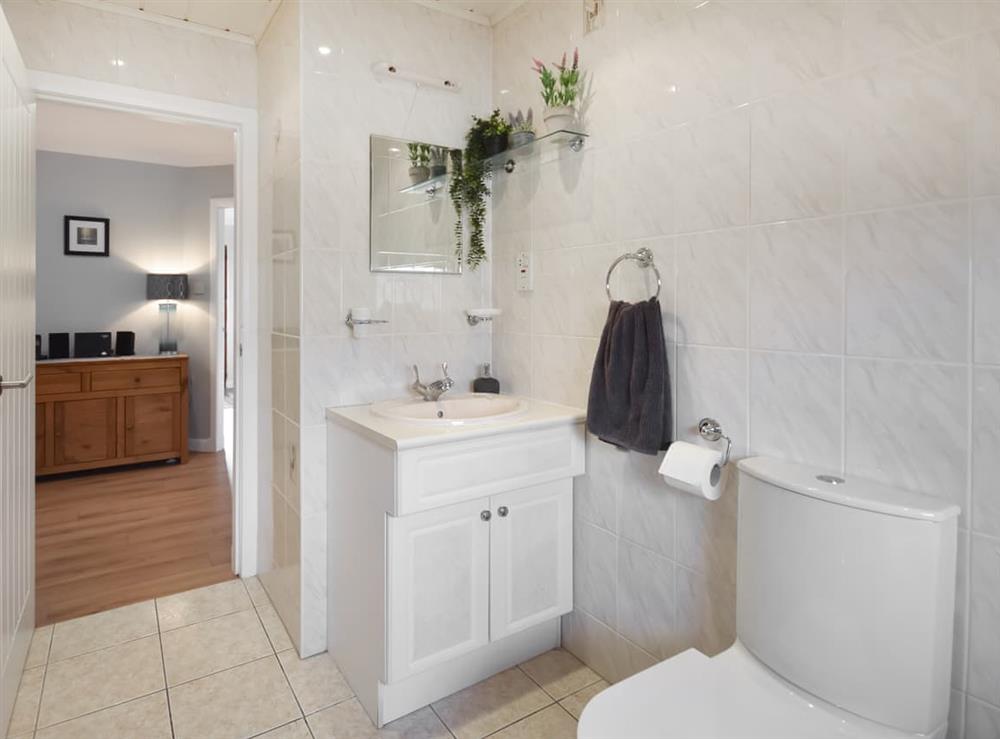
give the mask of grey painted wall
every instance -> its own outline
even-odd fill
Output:
[[[174,326],[180,349],[190,355],[191,394],[190,437],[200,439],[212,436],[210,340],[210,198],[233,196],[233,171],[232,166],[185,168],[39,151],[37,155],[37,330],[47,348],[47,333],[61,331],[135,330],[137,354],[156,354],[159,334],[158,306],[145,299],[145,275],[149,272],[187,272],[193,289],[202,291],[180,304]],[[63,255],[63,218],[66,214],[110,218],[110,258]]]

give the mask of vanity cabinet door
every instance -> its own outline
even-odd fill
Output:
[[[489,579],[490,523],[489,498],[474,501],[401,517],[387,516],[388,571],[388,682],[394,682],[484,646],[489,642]]]
[[[569,612],[572,608],[572,515],[572,478],[567,478],[492,497],[491,616],[490,637],[495,640]]]

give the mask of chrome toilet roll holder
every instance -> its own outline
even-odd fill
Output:
[[[719,464],[724,467],[729,461],[732,447],[732,441],[730,437],[724,434],[721,424],[716,420],[709,417],[705,417],[700,420],[698,424],[698,431],[700,436],[708,441],[715,442],[724,439],[726,443],[726,446]]]

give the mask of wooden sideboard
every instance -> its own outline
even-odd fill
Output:
[[[39,361],[36,366],[36,472],[38,476],[169,459],[188,460],[188,359],[186,355],[170,355]]]

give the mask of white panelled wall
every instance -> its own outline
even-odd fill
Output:
[[[500,182],[494,206],[494,299],[505,311],[494,338],[494,365],[505,388],[568,403],[584,404],[590,369],[606,309],[603,274],[616,254],[642,246],[652,248],[662,274],[665,330],[670,345],[677,437],[691,440],[699,417],[714,415],[734,438],[737,455],[766,454],[878,480],[954,501],[962,506],[950,736],[993,739],[1000,733],[1000,401],[1000,6],[993,2],[609,2],[601,28],[585,36],[579,3],[529,3],[494,28],[494,105],[541,109],[530,57],[552,61],[579,44],[583,66],[592,74],[585,152],[520,170]],[[564,620],[565,645],[598,671],[615,680],[693,645],[712,655],[730,644],[735,632],[736,489],[714,504],[668,490],[655,475],[658,459],[620,452],[598,442],[588,444],[588,474],[576,487],[576,612]],[[534,253],[535,291],[514,292],[514,255],[523,249]],[[641,297],[641,275],[629,266],[618,289],[627,297]]]
[[[26,79],[24,66],[7,22],[0,12],[0,374],[5,382],[20,382],[31,377],[34,368],[33,341],[35,314],[35,173],[34,150],[35,104]],[[0,729],[5,731],[10,718],[35,622],[34,471],[35,458],[34,417],[34,383],[22,388],[10,388],[0,393]]]

